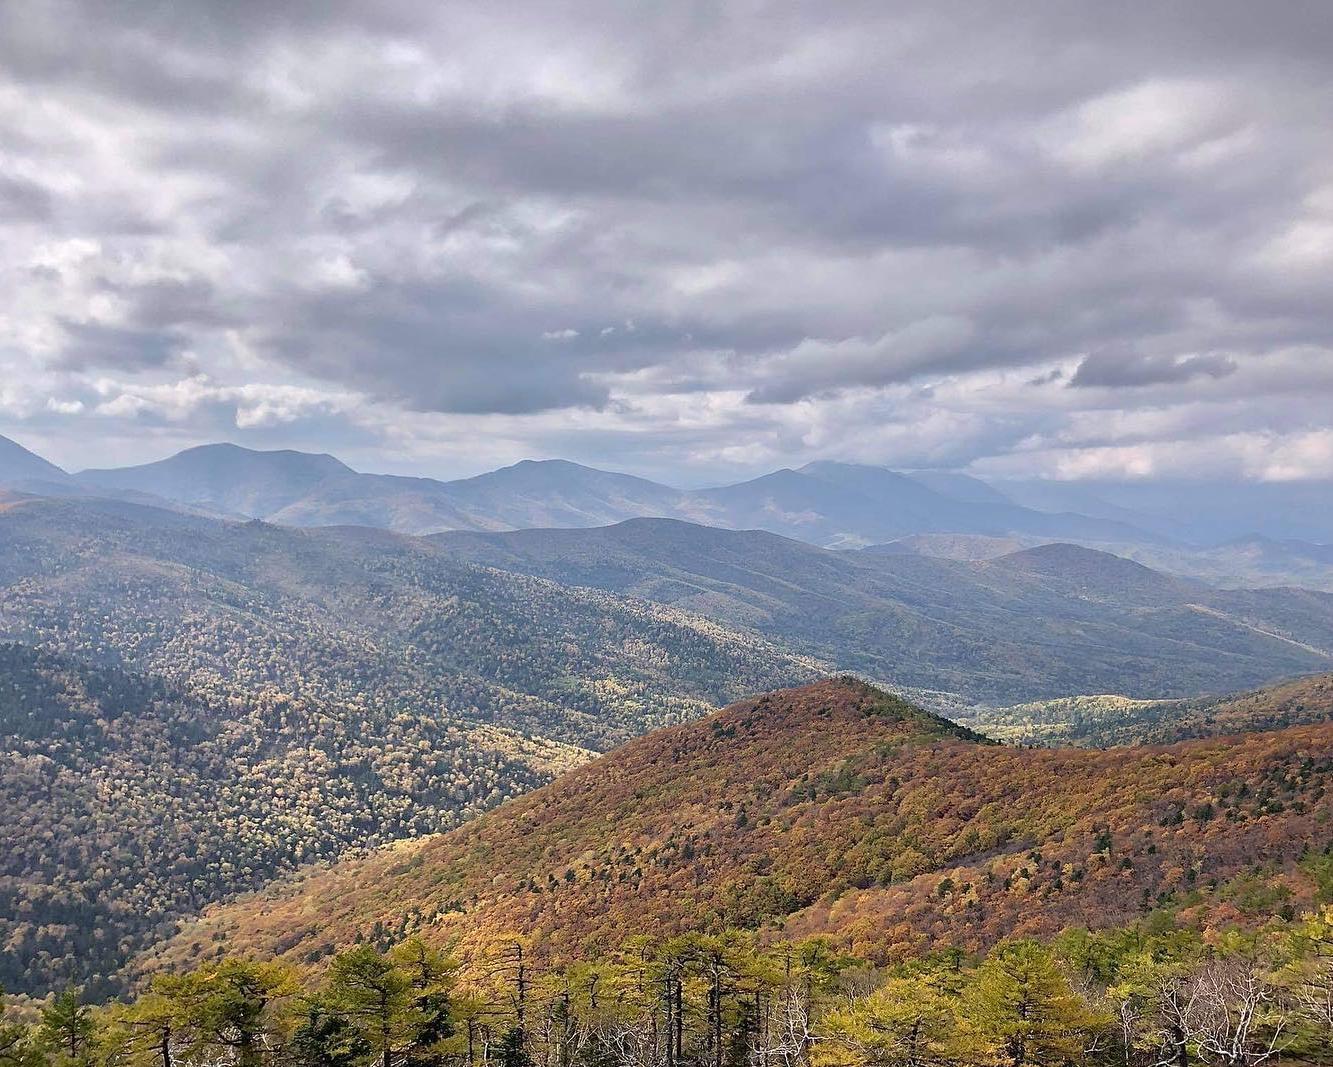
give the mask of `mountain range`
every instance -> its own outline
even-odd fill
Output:
[[[1102,841],[1124,839],[1133,893],[1175,894],[1182,870],[1226,880],[1262,832],[1309,835],[1321,795],[1327,685],[1311,679],[1226,703],[1215,696],[1331,669],[1333,594],[1305,588],[1228,588],[1147,566],[1152,554],[1187,561],[1194,550],[1123,522],[1027,508],[968,476],[819,463],[726,487],[686,491],[562,462],[525,463],[456,483],[361,474],[331,456],[207,446],[145,467],[68,474],[7,441],[0,449],[0,809],[0,983],[30,994],[76,980],[98,997],[122,988],[125,964],[210,907],[218,916],[160,951],[165,959],[239,943],[270,951],[275,928],[237,895],[272,892],[274,922],[290,922],[289,876],[318,907],[327,936],[295,921],[280,948],[312,961],[336,938],[377,935],[376,891],[401,904],[407,925],[448,927],[447,913],[568,938],[619,938],[639,904],[668,929],[690,908],[716,922],[830,935],[875,959],[893,956],[913,933],[876,915],[910,908],[928,936],[947,936],[969,915],[981,940],[1083,917],[1113,898]],[[1210,736],[1225,728],[1278,731],[1238,742],[1197,741],[1161,756],[998,750],[984,735],[1087,746]],[[850,670],[898,695],[845,679],[754,699],[690,726],[730,700]],[[486,888],[474,882],[475,851],[515,839]],[[1191,805],[1229,806],[1227,832],[1178,818]],[[1172,840],[1153,851],[1132,827],[1170,817]],[[1254,802],[1226,799],[1218,768],[1235,765]],[[1317,568],[1320,548],[1267,541],[1263,559],[1304,555]],[[1035,797],[1028,822],[999,817],[1005,796]],[[1036,880],[1036,900],[1010,901],[994,885]],[[1070,542],[1132,536],[1122,555]],[[552,880],[572,892],[549,923]],[[834,853],[809,851],[826,818]],[[687,816],[679,833],[665,831],[667,812]],[[514,799],[555,780],[540,802]],[[1278,850],[1281,878],[1300,859]],[[589,775],[577,768],[614,749]],[[1097,788],[1085,811],[1077,792]]]
[[[762,638],[665,607],[450,560],[428,543],[373,529],[303,530],[202,518],[120,501],[26,498],[0,508],[0,984],[25,992],[77,981],[100,993],[130,953],[199,908],[309,861],[442,829],[549,779],[559,770],[656,726],[694,718],[747,692],[816,677],[823,666]]]
[[[292,526],[361,525],[417,534],[445,531],[600,526],[635,517],[673,517],[732,529],[764,529],[825,546],[861,546],[917,533],[937,531],[996,535],[1019,533],[1052,539],[1155,541],[1159,537],[1118,521],[1039,511],[1014,504],[980,482],[961,476],[916,478],[877,467],[819,461],[728,486],[684,491],[632,476],[606,472],[560,460],[528,461],[472,478],[450,481],[358,473],[331,456],[287,451],[259,452],[232,445],[203,445],[151,464],[67,474],[9,442],[0,459],[0,484],[19,489],[107,493],[168,501],[233,517],[256,518]]]
[[[1234,690],[1333,666],[1333,594],[1294,589],[1220,590],[1193,580],[1173,577],[1107,553],[1068,544],[1049,544],[984,561],[948,560],[876,550],[830,551],[761,531],[729,531],[670,520],[641,519],[593,530],[532,530],[490,534],[448,533],[429,539],[452,559],[646,599],[755,631],[816,658],[904,688],[946,691],[971,704],[1101,692],[1158,697]]]
[[[687,490],[560,460],[527,461],[474,477],[452,481],[359,473],[330,455],[285,451],[262,452],[224,444],[195,447],[153,464],[68,473],[0,437],[0,492],[111,498],[221,517],[252,518],[299,527],[354,525],[411,533],[595,527],[640,517],[675,518],[720,528],[765,530],[827,548],[892,544],[890,551],[956,559],[983,559],[1053,541],[1072,541],[1138,560],[1154,568],[1232,587],[1294,585],[1333,591],[1333,543],[1333,515],[1333,499],[1321,485],[1215,487],[1185,484],[1165,493],[1146,486],[1092,486],[1054,482],[1003,482],[991,484],[963,474],[939,471],[897,472],[878,467],[820,461],[723,487]]]

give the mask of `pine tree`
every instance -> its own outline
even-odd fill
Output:
[[[90,1062],[95,1028],[91,1008],[82,1002],[82,992],[73,986],[66,986],[42,1012],[39,1034],[42,1044],[60,1061],[66,1064],[82,1064]]]
[[[978,971],[967,993],[965,1045],[972,1054],[991,1058],[1004,1067],[1060,1067],[1081,1057],[1094,1032],[1108,1027],[1110,1021],[1094,1014],[1074,991],[1046,948],[1032,941],[1019,941],[996,949]]]
[[[382,1067],[393,1067],[395,1057],[412,1046],[421,1028],[422,1020],[416,1004],[416,997],[410,977],[391,960],[368,943],[335,956],[330,969],[326,997],[329,1007],[354,1028]]]
[[[938,975],[924,975],[916,977],[894,977],[874,992],[826,1015],[821,1028],[821,1039],[816,1048],[814,1061],[818,1067],[939,1067],[956,1062],[959,1040],[957,1024],[958,1001]]]
[[[522,1027],[512,1026],[505,1031],[502,1039],[500,1051],[500,1059],[502,1067],[534,1067],[533,1061],[528,1051],[526,1035]]]
[[[371,1046],[361,1033],[344,1019],[317,1000],[310,1003],[300,1024],[292,1035],[287,1047],[288,1058],[292,1067],[353,1067],[369,1058],[372,1052]]]

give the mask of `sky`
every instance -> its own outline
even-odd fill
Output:
[[[562,457],[687,485],[828,458],[1010,478],[1297,481],[1333,477],[1333,6],[1320,0],[1163,2],[671,3],[186,0],[8,0],[0,6],[0,431],[71,469],[150,460],[208,440],[333,452],[362,469],[458,477],[526,458]]]

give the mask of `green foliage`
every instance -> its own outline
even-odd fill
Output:
[[[1011,1067],[1059,1067],[1081,1057],[1090,1036],[1109,1025],[1110,1020],[1093,1012],[1071,987],[1068,979],[1046,947],[1030,941],[1022,941],[999,947],[980,968],[965,1000],[967,1038],[980,1059],[992,1058]]]
[[[1333,906],[1293,920],[1224,927],[1152,920],[1098,932],[1071,930],[1050,942],[1022,939],[1003,942],[981,958],[949,950],[877,971],[822,941],[768,942],[742,931],[627,940],[598,957],[573,964],[534,954],[520,935],[502,936],[458,962],[414,938],[384,953],[364,943],[335,956],[323,975],[303,980],[272,964],[226,959],[187,974],[159,978],[140,999],[91,1012],[72,990],[52,999],[34,1031],[10,1024],[0,1055],[5,1067],[54,1067],[74,1062],[90,1067],[387,1067],[719,1067],[776,1064],[798,1067],[1146,1067],[1172,1062],[1211,1067],[1254,1067],[1282,1053],[1283,1061],[1315,1066],[1333,1063]]]
[[[91,1007],[84,1003],[81,991],[69,985],[55,995],[52,1001],[42,1012],[38,1038],[41,1044],[57,1063],[65,1065],[83,1065],[90,1062],[93,1051],[94,1026]]]

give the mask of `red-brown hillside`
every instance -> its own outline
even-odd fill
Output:
[[[1331,838],[1333,726],[1320,725],[1163,747],[1104,751],[1019,749],[997,746],[861,683],[844,678],[745,700],[698,722],[654,733],[450,833],[401,845],[320,871],[211,912],[165,946],[149,964],[194,960],[225,951],[276,953],[310,963],[362,935],[388,938],[417,930],[440,940],[481,938],[498,931],[524,931],[552,954],[575,955],[609,946],[628,934],[739,925],[831,936],[859,953],[885,959],[936,939],[976,948],[1012,932],[1051,932],[1071,923],[1102,925],[1124,921],[1164,895],[1230,882],[1260,862],[1291,873],[1305,846],[1324,848]],[[1292,877],[1297,906],[1304,888]]]

